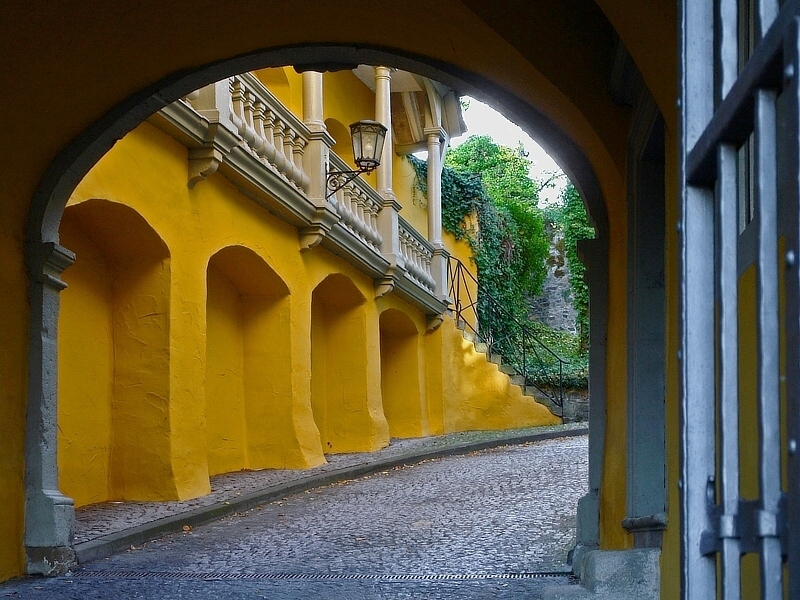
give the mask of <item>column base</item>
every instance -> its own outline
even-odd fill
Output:
[[[660,549],[634,549],[623,551],[594,551],[584,554],[580,586],[556,586],[543,589],[542,600],[658,600],[660,595]]]
[[[28,575],[58,576],[65,573],[76,564],[76,556],[72,547],[74,528],[74,501],[57,490],[38,490],[29,493],[26,504],[25,531],[25,543],[27,564],[26,571]]]
[[[634,548],[662,548],[662,543],[663,533],[666,528],[667,521],[667,517],[666,513],[658,513],[658,514],[640,517],[630,517],[623,520],[622,525],[626,530],[633,535],[634,541]]]
[[[599,548],[599,493],[594,489],[579,499],[577,511],[577,536],[576,545],[571,552],[573,572],[577,576],[581,576],[582,560],[585,554]]]
[[[61,546],[57,547],[26,547],[26,552],[27,566],[26,571],[28,575],[39,575],[49,577],[53,577],[63,575],[69,572],[71,568],[77,565],[76,555],[74,549],[69,546]]]

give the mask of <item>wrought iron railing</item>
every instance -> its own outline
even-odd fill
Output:
[[[565,361],[536,336],[531,327],[518,319],[496,299],[484,291],[479,291],[478,280],[460,260],[450,256],[448,263],[448,288],[457,323],[474,334],[477,343],[485,344],[487,355],[501,355],[503,365],[510,367],[522,380],[523,385],[533,387],[563,413],[563,381]],[[500,321],[504,324],[502,328],[497,326]]]

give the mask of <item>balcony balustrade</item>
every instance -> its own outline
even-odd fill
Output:
[[[378,231],[377,221],[382,202],[381,196],[363,179],[357,177],[349,182],[329,198],[341,220],[340,223],[353,235],[357,237],[369,248],[380,253],[383,240]],[[329,160],[332,170],[344,171],[353,169],[334,153],[330,151]]]
[[[432,293],[435,293],[436,284],[431,272],[431,263],[434,252],[433,246],[405,220],[400,217],[399,224],[400,249],[407,275],[419,285]]]

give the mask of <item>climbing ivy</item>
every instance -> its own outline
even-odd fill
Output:
[[[572,183],[561,193],[561,202],[540,211],[537,206],[539,186],[527,177],[528,163],[522,151],[499,147],[486,137],[465,143],[467,151],[452,150],[442,174],[442,226],[458,240],[466,240],[471,247],[480,285],[478,308],[480,320],[491,328],[501,340],[519,339],[515,320],[528,323],[537,337],[566,361],[563,370],[564,386],[580,388],[588,385],[589,292],[584,278],[585,268],[577,253],[577,240],[595,237],[582,201]],[[578,335],[552,329],[545,324],[528,321],[528,298],[539,292],[545,273],[545,262],[549,247],[543,225],[545,219],[563,231],[574,305],[577,312]],[[416,172],[416,188],[427,194],[427,164],[411,155],[410,160]],[[511,318],[487,307],[486,294],[490,295],[509,311]],[[546,366],[558,373],[557,361]],[[547,384],[552,373],[538,382]],[[501,162],[511,163],[503,168]]]
[[[594,238],[594,230],[589,223],[587,214],[582,199],[574,186],[570,183],[566,186],[561,195],[561,205],[554,216],[564,233],[566,255],[569,268],[569,279],[573,297],[573,305],[577,313],[578,329],[581,352],[586,352],[588,348],[589,336],[589,290],[585,278],[586,268],[579,258],[577,250],[577,241]]]

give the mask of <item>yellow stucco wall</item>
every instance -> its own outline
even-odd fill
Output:
[[[489,362],[487,355],[476,351],[473,343],[467,340],[451,318],[446,318],[436,335],[430,337],[433,352],[440,351],[442,368],[435,373],[429,372],[429,392],[432,398],[441,398],[444,432],[484,429],[499,429],[561,423],[560,419],[556,417],[546,408],[531,398],[524,396],[520,388],[511,384],[508,376],[500,371],[498,365]]]
[[[64,275],[70,291],[65,296],[60,325],[65,335],[59,339],[59,353],[71,368],[62,369],[59,384],[59,409],[64,425],[60,429],[62,456],[75,470],[64,467],[61,483],[65,491],[74,491],[78,502],[118,499],[165,499],[175,496],[171,465],[163,460],[168,443],[169,419],[169,256],[161,240],[135,212],[120,204],[94,199],[66,210],[64,241],[74,241],[87,257],[87,265]],[[87,446],[81,434],[89,434],[94,442]]]
[[[246,406],[245,402],[244,333],[241,302],[238,290],[219,270],[209,267],[207,284],[206,373],[206,432],[209,475],[244,469],[247,465]]]
[[[312,389],[311,400],[315,421],[319,430],[324,452],[329,453],[372,451],[387,445],[389,440],[389,429],[381,408],[379,358],[379,343],[375,307],[346,275],[335,273],[326,278],[313,292],[311,323]]]
[[[62,241],[83,258],[64,275],[71,293],[61,296],[61,313],[67,317],[60,321],[59,336],[60,375],[59,380],[59,465],[61,489],[80,505],[103,501],[110,499],[111,441],[111,403],[113,395],[113,295],[111,275],[101,254],[68,212],[62,222],[61,231]]]
[[[9,214],[5,213],[0,226],[0,303],[4,308],[0,313],[0,327],[4,359],[0,359],[0,409],[5,417],[0,420],[0,446],[2,453],[0,460],[0,504],[5,507],[0,516],[0,538],[7,541],[0,546],[0,581],[24,574],[24,554],[22,546],[24,519],[24,444],[27,373],[28,323],[27,279],[20,224],[24,222],[24,215],[19,213],[12,223],[7,220]],[[15,225],[16,232],[9,231]]]
[[[206,398],[206,419],[210,474],[253,468],[283,467],[287,461],[283,455],[284,437],[292,430],[291,417],[292,392],[290,343],[291,327],[290,304],[286,284],[254,252],[241,246],[230,246],[219,251],[209,260],[208,274]]]
[[[398,200],[402,207],[400,214],[406,221],[427,238],[428,234],[428,223],[427,198],[416,186],[416,173],[412,165],[406,157],[395,156],[393,163],[393,176],[394,184],[393,189]]]
[[[331,127],[330,121],[338,122],[339,128],[333,127],[331,133],[335,138],[337,143],[332,149],[335,153],[355,167],[352,161],[352,150],[349,125],[357,121],[375,118],[375,94],[349,70],[344,70],[326,74],[323,80],[324,117],[327,126]],[[374,171],[372,174],[362,176],[372,187],[376,187],[377,175]],[[337,129],[342,130],[339,135]]]
[[[425,359],[421,335],[417,326],[406,313],[398,309],[390,308],[380,314],[381,391],[383,410],[388,423],[391,437],[403,438],[424,436],[429,430],[427,420],[426,396],[424,388],[424,381],[420,381],[421,365]]]

